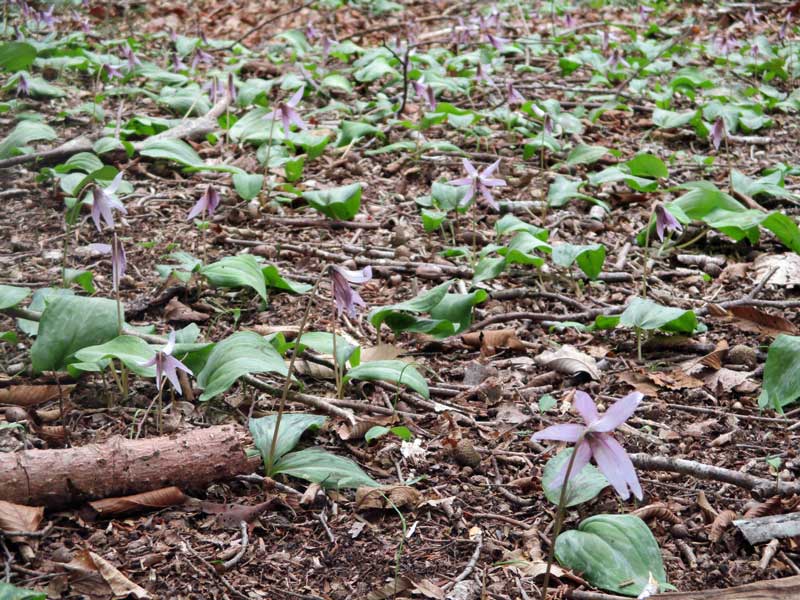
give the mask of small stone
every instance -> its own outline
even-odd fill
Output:
[[[55,562],[62,563],[67,563],[71,561],[73,557],[72,553],[69,549],[64,546],[58,546],[53,552],[51,556],[51,560]]]
[[[741,344],[739,344],[732,347],[729,351],[727,357],[727,361],[729,364],[740,365],[744,365],[750,368],[755,368],[758,363],[756,350],[748,346]]]
[[[405,245],[399,245],[395,250],[395,256],[397,259],[408,258],[411,256],[411,250]]]
[[[27,421],[28,416],[26,412],[22,407],[16,406],[10,406],[5,409],[5,416],[6,420],[10,423],[14,423],[23,421]]]
[[[481,457],[470,442],[462,439],[457,444],[453,451],[453,457],[459,465],[475,468],[481,463]]]

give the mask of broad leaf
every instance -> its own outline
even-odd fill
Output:
[[[243,375],[256,373],[271,372],[288,377],[288,370],[282,357],[266,339],[253,332],[238,332],[215,345],[202,369],[197,376],[198,386],[204,390],[199,400],[207,401],[226,391]]]
[[[332,219],[347,221],[352,219],[357,213],[360,207],[362,188],[360,182],[348,185],[324,190],[306,192],[301,195],[312,207]]]
[[[45,124],[33,121],[21,121],[14,128],[0,143],[0,159],[8,158],[28,151],[27,144],[35,141],[56,139],[57,135],[53,129]]]
[[[19,287],[4,285],[0,285],[0,310],[9,308],[17,305],[28,297],[31,293],[31,289],[26,287]]]
[[[0,69],[11,72],[15,72],[27,69],[35,61],[37,54],[36,49],[30,44],[23,42],[10,42],[0,45]]]
[[[619,325],[649,330],[660,329],[667,332],[686,333],[693,333],[697,328],[698,324],[697,319],[693,311],[659,305],[651,300],[635,297],[620,316]]]
[[[569,200],[576,199],[580,199],[601,204],[608,210],[607,206],[594,198],[579,191],[584,183],[582,180],[573,180],[561,175],[557,175],[548,190],[547,199],[548,204],[553,207],[563,207]]]
[[[263,175],[258,174],[238,173],[233,175],[232,180],[237,193],[244,201],[249,201],[256,197],[260,194],[263,184]]]
[[[758,405],[761,409],[772,408],[782,413],[783,407],[796,401],[800,396],[800,336],[778,335],[769,348],[763,376],[763,386]]]
[[[214,287],[231,288],[248,287],[256,291],[264,301],[268,300],[264,275],[261,266],[252,255],[245,254],[231,257],[226,257],[216,262],[201,268],[200,272]]]
[[[8,583],[0,581],[0,600],[47,600],[47,594],[43,592],[39,592],[16,587]]]
[[[571,151],[566,160],[565,163],[570,166],[574,166],[584,164],[591,164],[597,161],[609,152],[608,148],[597,145],[593,146],[582,144],[580,144]]]
[[[87,365],[78,365],[79,370],[99,370],[103,368],[103,363],[110,358],[121,360],[132,372],[144,377],[155,377],[155,366],[143,367],[141,364],[152,359],[156,351],[141,338],[128,335],[123,335],[103,344],[84,348],[75,353],[76,359]],[[93,363],[98,368],[90,368]]]
[[[310,290],[312,286],[308,284],[291,280],[280,275],[278,268],[272,264],[262,268],[262,273],[267,287],[287,291],[298,294],[302,294]]]
[[[308,332],[302,334],[301,343],[302,347],[308,347],[319,353],[332,356],[334,351],[334,335],[328,332]],[[339,365],[345,366],[348,360],[355,366],[359,364],[360,360],[360,347],[356,345],[352,344],[340,335],[335,335],[337,361]],[[296,345],[292,342],[291,347]]]
[[[378,360],[364,363],[350,369],[343,379],[345,382],[354,379],[372,381],[386,381],[407,386],[426,398],[431,396],[426,381],[411,364],[398,360]]]
[[[581,245],[577,245],[566,243],[562,243],[553,245],[552,259],[554,263],[560,266],[568,268],[576,261],[580,269],[591,279],[595,279],[600,274],[605,260],[606,254],[605,246],[601,244]]]
[[[339,489],[346,488],[357,488],[361,486],[377,487],[381,485],[370,477],[354,462],[347,458],[332,454],[321,449],[312,447],[304,450],[287,454],[274,465],[273,474],[281,473],[318,484],[325,488]]]
[[[594,465],[588,464],[579,473],[575,473],[570,476],[566,494],[565,507],[574,506],[593,499],[610,483]],[[548,500],[554,504],[559,503],[563,485],[558,487],[553,487],[553,483],[558,475],[565,469],[573,452],[573,448],[568,448],[550,459],[545,466],[542,476],[542,485],[544,493]],[[540,402],[541,409],[544,397]]]
[[[287,413],[282,416],[275,449],[273,464],[294,448],[305,431],[311,427],[318,428],[324,424],[327,418],[323,416],[300,413]],[[249,429],[255,444],[262,456],[265,466],[270,463],[269,456],[274,433],[277,415],[270,415],[263,417],[249,420]],[[269,477],[275,473],[266,473]]]
[[[36,372],[62,369],[76,352],[87,347],[102,344],[117,337],[118,329],[116,302],[108,299],[58,295],[49,299],[40,319],[37,338],[31,349],[32,368]]]
[[[667,587],[666,576],[659,547],[648,526],[638,517],[630,515],[598,515],[582,521],[578,529],[562,533],[556,540],[555,555],[560,564],[578,573],[595,587],[627,596],[638,596],[647,584],[650,573],[663,587]]]

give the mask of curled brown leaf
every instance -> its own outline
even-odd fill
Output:
[[[712,544],[719,542],[725,532],[730,526],[737,515],[733,510],[724,510],[719,513],[711,525],[709,536],[709,540]]]

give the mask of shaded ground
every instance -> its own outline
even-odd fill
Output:
[[[513,558],[534,558],[537,544],[548,551],[555,509],[541,494],[540,475],[551,450],[529,440],[542,426],[569,419],[570,392],[579,387],[605,404],[636,387],[648,396],[620,436],[629,451],[684,458],[769,478],[795,480],[800,470],[796,408],[783,417],[757,407],[766,345],[786,324],[703,317],[709,329],[690,338],[651,339],[639,365],[633,331],[555,330],[546,323],[563,320],[590,322],[596,314],[617,312],[639,290],[645,253],[633,239],[650,218],[653,202],[674,199],[678,192],[635,192],[620,183],[588,192],[610,204],[610,214],[590,214],[591,202],[571,201],[542,215],[539,204],[517,216],[549,230],[549,241],[604,244],[608,253],[602,275],[595,282],[551,265],[541,274],[518,266],[483,285],[491,299],[475,308],[473,331],[513,328],[519,342],[470,346],[460,335],[439,341],[383,330],[380,342],[394,344],[419,364],[436,401],[454,404],[460,412],[432,410],[414,394],[398,398],[387,385],[350,385],[345,398],[363,405],[392,406],[415,416],[400,418],[426,451],[417,461],[402,455],[399,438],[341,440],[334,421],[315,437],[317,445],[351,457],[382,484],[413,480],[424,501],[400,518],[394,510],[357,511],[350,489],[302,507],[292,493],[277,491],[288,506],[263,513],[254,525],[246,554],[234,569],[217,576],[209,566],[234,554],[240,530],[222,528],[213,516],[171,509],[111,520],[90,521],[79,509],[46,515],[55,526],[27,564],[16,554],[10,562],[13,584],[47,590],[49,597],[103,596],[102,587],[83,588],[60,566],[83,548],[99,554],[156,597],[365,598],[399,576],[443,586],[464,571],[476,547],[473,526],[484,532],[480,554],[468,578],[489,598],[534,598],[540,580]],[[370,308],[406,300],[448,277],[434,266],[471,268],[469,261],[443,258],[437,253],[454,245],[476,248],[498,240],[493,227],[500,216],[482,201],[457,219],[455,245],[446,231],[423,232],[416,199],[430,193],[431,182],[463,177],[460,154],[449,152],[367,154],[388,143],[414,137],[388,118],[380,126],[387,137],[333,148],[304,166],[303,185],[323,188],[360,181],[364,187],[361,210],[351,225],[334,225],[302,203],[250,207],[233,192],[229,174],[183,173],[172,163],[137,157],[116,162],[134,187],[120,233],[130,266],[121,288],[132,322],[169,330],[164,307],[172,297],[211,317],[200,323],[205,340],[219,340],[242,328],[298,326],[308,297],[274,293],[264,308],[252,293],[162,281],[154,268],[178,248],[212,261],[245,251],[267,258],[287,277],[312,284],[331,257],[353,269],[373,262],[375,278],[358,290]],[[797,165],[797,115],[792,111],[772,110],[773,125],[717,152],[690,130],[659,130],[652,125],[653,101],[624,87],[620,105],[593,116],[588,111],[607,100],[596,80],[583,68],[565,76],[556,70],[560,54],[536,51],[524,71],[525,53],[510,55],[494,72],[499,83],[510,77],[527,100],[557,99],[582,122],[583,132],[563,135],[567,141],[616,149],[598,164],[563,166],[564,156],[548,152],[541,171],[538,149],[528,161],[520,158],[524,135],[491,119],[477,140],[442,124],[424,132],[425,139],[447,140],[463,148],[482,169],[501,156],[500,175],[510,184],[496,195],[505,202],[542,201],[556,173],[579,177],[647,150],[669,162],[671,185],[704,178],[727,190],[729,165],[754,178],[776,164]],[[797,574],[797,541],[784,540],[779,557],[761,570],[760,553],[729,528],[716,544],[708,540],[713,516],[697,504],[702,491],[713,509],[743,514],[753,501],[744,489],[676,474],[641,472],[645,501],[622,504],[609,487],[594,500],[567,511],[566,529],[589,516],[662,503],[672,517],[648,519],[661,548],[669,581],[680,590],[720,588]],[[795,281],[756,287],[765,274],[752,265],[759,256],[789,252],[767,233],[758,244],[737,243],[713,230],[696,244],[653,260],[647,295],[663,304],[691,310],[757,293],[753,303],[797,326]],[[38,179],[36,170],[20,167],[4,171],[0,231],[0,283],[36,288],[58,284],[61,274],[64,203],[56,182]],[[410,3],[402,14],[375,16],[355,7],[326,11],[306,8],[280,18],[244,40],[254,51],[275,43],[277,33],[312,23],[326,35],[372,47],[410,30],[433,47],[449,47],[453,17],[491,12],[483,3]],[[170,3],[146,3],[125,16],[107,7],[92,10],[97,36],[178,33],[218,39],[236,39],[277,8],[260,3],[200,2],[189,8]],[[130,436],[156,392],[152,381],[137,381],[129,403],[109,409],[99,376],[77,380],[65,415],[72,445],[101,442],[114,435]],[[209,404],[179,402],[181,416],[167,420],[171,432],[230,421],[246,427],[247,416],[274,411],[276,399],[237,387]],[[310,95],[303,103],[302,114],[315,129],[336,129],[344,113],[316,111],[335,99],[366,114],[378,93],[399,96],[402,85],[381,80],[354,83],[354,94]],[[85,113],[65,120],[60,112],[91,98],[91,76],[64,78],[74,96],[30,103],[59,132],[59,142],[97,130]],[[693,5],[659,11],[658,23],[678,25],[689,15],[698,22],[683,38],[698,42],[743,20],[743,8],[713,10]],[[600,380],[561,373],[533,358],[566,343],[601,362]],[[239,79],[300,75],[289,48],[269,46],[272,57],[248,58]],[[192,142],[202,159],[259,171],[254,145]],[[574,9],[576,31],[565,45],[574,50],[591,42],[580,25],[622,21],[643,29],[628,8]],[[191,492],[211,501],[256,504],[266,499],[260,484],[234,480]],[[210,182],[223,190],[224,201],[205,238],[185,217]],[[164,109],[142,95],[131,95],[121,105],[113,95],[102,101],[109,124],[137,115],[168,116]],[[92,270],[99,295],[112,296],[109,260],[77,251],[68,258],[70,266]],[[548,9],[521,25],[512,5],[498,32],[511,39],[529,30],[551,40]],[[751,349],[743,358],[726,357],[723,370],[681,368],[709,353],[722,342]],[[466,99],[443,92],[439,99],[488,111],[504,102],[504,94],[487,88]],[[55,446],[33,431],[0,430],[4,450]],[[309,330],[331,331],[332,314],[326,281],[311,312]],[[363,317],[337,325],[365,348],[379,343],[376,330]],[[170,45],[168,35],[144,40],[141,54],[163,64]],[[27,362],[27,337],[18,347],[5,346],[4,364],[11,373]],[[71,249],[102,240],[89,221],[72,234]],[[333,398],[333,381],[304,375],[308,393]],[[783,15],[778,6],[755,28],[774,39]],[[762,206],[795,215],[794,201],[759,197]],[[686,61],[724,74],[725,66],[698,52]],[[417,119],[427,108],[409,91],[408,119]],[[232,53],[219,51],[205,69],[221,68]],[[719,259],[710,266],[684,258],[682,253]],[[559,403],[543,414],[540,399],[550,393]],[[770,85],[788,94],[793,82],[773,80]],[[680,96],[671,110],[694,106],[690,98]],[[287,95],[276,86],[268,93],[271,103]],[[798,501],[788,498],[777,512],[794,510]],[[43,381],[20,374],[1,382]],[[710,168],[693,158],[718,156]],[[305,483],[288,479],[284,482],[302,493]],[[405,262],[405,267],[381,266],[380,260]],[[565,575],[560,581],[573,587],[581,581]],[[274,168],[271,173],[281,184],[284,169]],[[650,77],[649,87],[671,77]],[[158,435],[149,421],[143,435]],[[785,189],[797,187],[791,172]],[[62,424],[51,410],[49,423]],[[765,459],[781,458],[776,469]]]

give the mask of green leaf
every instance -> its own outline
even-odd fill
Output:
[[[246,331],[236,333],[215,345],[208,358],[204,367],[197,376],[198,386],[204,390],[199,400],[207,401],[226,391],[243,375],[256,373],[271,372],[287,377],[288,370],[282,357],[267,340],[255,333]]]
[[[301,195],[312,207],[332,219],[347,221],[352,219],[359,211],[362,191],[361,182],[348,185],[324,190],[306,192]]]
[[[384,436],[390,433],[390,428],[382,426],[374,426],[366,432],[364,437],[365,441],[369,443],[373,440]]]
[[[318,430],[328,419],[324,416],[300,413],[284,413],[281,419],[275,450],[275,457],[272,462],[274,467],[274,463],[294,448],[305,431],[312,427]],[[277,417],[275,414],[249,420],[249,429],[255,444],[261,455],[265,465],[269,464],[270,451]],[[272,476],[274,472],[266,475]]]
[[[33,121],[20,121],[8,135],[0,143],[0,159],[8,158],[16,155],[28,153],[29,148],[25,147],[32,142],[43,140],[47,141],[55,139],[57,136],[56,132],[46,124]]]
[[[381,485],[366,474],[356,463],[349,459],[329,453],[319,448],[312,448],[290,453],[284,456],[274,465],[273,474],[281,473],[318,484],[325,488],[339,489],[344,488],[357,488],[362,486],[377,487]]]
[[[90,271],[67,268],[64,273],[64,279],[69,284],[76,284],[82,288],[87,294],[94,294],[96,290],[93,281],[93,273]]]
[[[515,264],[532,265],[538,268],[544,264],[544,260],[542,257],[532,254],[533,251],[551,252],[552,248],[551,245],[532,235],[525,231],[520,231],[514,237],[506,248],[500,248],[497,252],[506,257],[506,264]]]
[[[433,182],[431,190],[431,197],[435,205],[443,211],[447,212],[459,209],[462,202],[468,190],[468,186],[454,186],[439,182]]]
[[[284,163],[284,169],[287,181],[292,182],[296,182],[302,177],[305,164],[305,156],[301,155]]]
[[[600,274],[605,260],[606,250],[602,244],[580,245],[576,245],[568,243],[561,243],[553,246],[552,258],[554,263],[565,268],[569,268],[572,264],[576,262],[583,272],[591,279],[595,279]]]
[[[697,111],[692,110],[680,113],[659,108],[655,108],[653,113],[652,120],[657,127],[665,129],[670,129],[683,127],[689,124],[697,115]]]
[[[0,310],[9,308],[17,305],[28,297],[31,293],[31,289],[26,287],[19,287],[4,285],[0,284]]]
[[[47,593],[28,590],[16,587],[8,583],[0,582],[0,600],[47,600]]]
[[[386,381],[404,385],[412,389],[428,400],[430,395],[427,382],[411,364],[398,360],[379,360],[363,363],[349,370],[343,379],[346,382],[352,379],[371,381]]]
[[[84,348],[101,344],[117,337],[118,329],[116,302],[108,299],[58,295],[48,299],[40,320],[37,338],[31,349],[31,359],[34,372],[62,369],[76,352]]]
[[[669,173],[663,161],[654,155],[646,153],[642,153],[635,156],[624,164],[627,166],[631,174],[637,177],[664,178],[668,177]]]
[[[308,332],[301,335],[301,346],[308,347],[321,354],[333,356],[334,335],[328,332]],[[337,361],[339,365],[345,366],[347,361],[351,361],[354,366],[360,362],[360,346],[352,344],[340,335],[336,335],[336,349]],[[289,347],[293,347],[297,344],[293,343]]]
[[[783,407],[796,401],[800,396],[800,337],[781,334],[773,341],[769,348],[763,376],[763,386],[758,405],[761,409],[772,408],[782,413]]]
[[[620,316],[620,325],[648,330],[660,329],[668,332],[683,333],[693,333],[697,328],[698,324],[697,319],[693,311],[663,306],[645,298],[635,297]]]
[[[375,135],[381,138],[386,137],[378,127],[362,122],[346,121],[341,121],[339,137],[336,142],[336,147],[341,147],[346,146],[365,137]]]
[[[555,555],[560,564],[578,573],[594,586],[605,590],[632,597],[638,596],[647,584],[650,573],[661,585],[666,586],[666,576],[659,547],[648,526],[638,517],[631,515],[598,515],[582,521],[578,529],[562,533],[556,540]]]
[[[630,170],[625,163],[621,163],[621,165],[609,167],[600,172],[590,175],[589,179],[589,183],[594,186],[599,186],[608,183],[612,183],[620,181],[624,181],[628,186],[637,191],[644,192],[652,192],[656,190],[658,186],[658,182],[653,180],[636,176],[630,173]]]
[[[588,464],[579,473],[571,475],[567,489],[565,507],[574,506],[593,499],[610,483],[595,466]],[[542,485],[545,496],[552,503],[558,505],[563,485],[554,488],[553,483],[558,475],[565,469],[573,452],[574,448],[568,448],[559,453],[548,461],[542,474]],[[541,407],[544,398],[539,402]]]
[[[183,165],[195,167],[204,164],[203,160],[189,144],[179,139],[162,139],[158,140],[148,140],[144,142],[143,147],[140,151],[140,154],[147,157],[171,160]]]
[[[256,291],[265,302],[268,300],[264,275],[262,272],[262,268],[253,256],[245,254],[231,257],[226,257],[216,262],[201,268],[200,272],[214,287],[231,288],[248,287]]]
[[[84,363],[101,363],[106,359],[112,358],[121,360],[129,369],[138,375],[145,377],[155,377],[155,366],[146,367],[140,366],[154,357],[156,352],[153,348],[140,338],[128,335],[123,335],[103,344],[84,348],[75,353],[75,358]]]
[[[239,196],[244,200],[249,201],[258,196],[262,189],[264,178],[262,174],[237,173],[232,176],[234,188]]]
[[[474,269],[473,282],[477,283],[493,279],[501,274],[505,269],[507,262],[505,257],[494,257],[488,256],[479,260]]]
[[[597,161],[609,152],[605,146],[578,144],[569,154],[565,162],[568,166],[574,166],[584,164],[591,164]]]
[[[0,45],[0,69],[11,72],[15,72],[27,69],[34,61],[37,55],[36,48],[28,43],[22,42],[10,42]]]
[[[447,213],[428,209],[421,209],[421,218],[424,230],[427,232],[435,231],[440,227],[447,217]]]
[[[370,312],[369,319],[373,326],[378,328],[388,315],[394,312],[409,312],[415,314],[428,312],[441,302],[452,283],[448,281],[427,291],[409,300],[399,303],[375,308]]]
[[[312,286],[308,284],[294,281],[281,276],[277,267],[273,265],[269,265],[261,269],[265,282],[268,287],[291,292],[297,294],[302,294],[310,290]]]
[[[548,241],[549,233],[547,230],[528,223],[510,213],[505,215],[495,223],[495,229],[498,236],[503,236],[511,233],[515,233],[521,231],[525,231],[531,235],[538,238],[543,241]]]
[[[88,174],[99,170],[103,168],[104,164],[95,154],[88,152],[81,152],[70,157],[65,163],[57,165],[54,170],[59,173],[67,173],[78,170]]]
[[[73,291],[69,289],[60,287],[56,288],[47,288],[38,288],[34,293],[30,304],[28,308],[31,310],[40,312],[44,310],[47,301],[50,297],[60,295],[74,295]],[[30,337],[34,337],[38,334],[39,321],[33,321],[21,318],[17,318],[17,326]]]
[[[556,175],[555,179],[548,189],[547,200],[549,206],[556,207],[564,206],[570,199],[580,199],[595,202],[599,202],[591,196],[579,192],[580,187],[585,183],[580,180],[573,180],[561,175]]]

